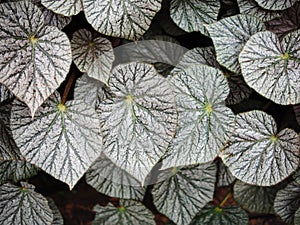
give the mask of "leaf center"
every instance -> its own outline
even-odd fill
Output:
[[[171,171],[174,176],[178,171],[178,168],[177,167],[173,167]]]
[[[59,111],[63,113],[64,112],[66,112],[66,108],[67,109],[65,105],[64,104],[60,104],[57,106]]]
[[[217,207],[213,210],[217,213],[219,213],[219,214],[223,212],[223,209],[219,207]]]
[[[29,39],[30,43],[33,45],[34,45],[38,42],[38,38],[36,37],[34,36],[36,35],[32,35]]]
[[[125,212],[126,210],[127,209],[123,206],[121,206],[119,207],[118,208],[120,212]]]
[[[279,57],[283,60],[287,60],[291,57],[290,56],[287,52],[283,54]]]
[[[133,96],[129,94],[125,97],[125,101],[127,104],[131,104],[133,101]]]
[[[205,110],[207,114],[210,114],[213,110],[213,109],[211,104],[207,104],[205,107]]]
[[[269,138],[274,142],[278,142],[278,140],[279,140],[277,136],[273,135]]]

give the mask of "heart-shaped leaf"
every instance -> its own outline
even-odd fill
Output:
[[[287,34],[283,39],[281,43],[275,34],[269,31],[259,32],[250,37],[239,56],[239,60],[244,78],[248,85],[260,94],[278,104],[287,105],[300,103],[300,79],[298,79],[298,75],[300,72],[300,53],[299,48],[300,44],[299,40],[300,36],[300,30]]]
[[[208,205],[200,211],[191,224],[192,225],[202,225],[206,224],[219,225],[248,225],[249,222],[247,213],[242,209],[240,207],[234,206],[226,207],[222,208]]]
[[[177,166],[182,166],[212,161],[218,154],[232,133],[234,126],[234,115],[232,111],[226,107],[224,102],[229,92],[229,88],[225,77],[220,70],[204,65],[199,64],[188,67],[177,74],[175,74],[171,81],[176,98],[178,109],[178,128],[174,139],[170,146],[166,157],[163,163],[163,168],[167,168]]]
[[[255,0],[237,0],[238,5],[240,10],[240,13],[245,14],[252,15],[257,17],[263,21],[265,22],[281,16],[281,12],[279,11],[272,11],[264,9],[260,6],[259,6]]]
[[[44,18],[42,13],[37,7],[28,1],[15,2],[0,4],[0,38],[3,42],[0,42],[0,82],[7,86],[18,98],[26,103],[30,107],[32,117],[38,107],[56,90],[65,78],[69,70],[72,58],[70,45],[68,37],[56,27],[44,26]]]
[[[294,131],[287,128],[279,132],[277,132],[276,124],[273,118],[269,115],[261,111],[251,111],[237,115],[236,122],[235,131],[230,140],[229,144],[221,154],[223,162],[227,165],[234,176],[244,182],[255,185],[264,186],[270,186],[280,182],[297,169],[299,162],[299,155],[300,143],[298,134]]]
[[[145,193],[145,189],[141,187],[140,182],[135,179],[128,173],[117,166],[110,160],[102,154],[92,165],[86,174],[86,179],[87,183],[93,187],[98,191],[103,194],[113,197],[125,199],[131,199],[142,200]]]
[[[235,73],[240,73],[240,66],[238,61],[238,57],[243,47],[251,35],[252,35],[260,31],[266,30],[263,22],[255,17],[247,15],[238,15],[226,18],[219,21],[205,26],[211,37],[212,38],[217,55],[217,61],[229,70]]]
[[[259,5],[263,8],[269,10],[283,10],[290,7],[298,1],[299,0],[255,0],[258,4]]]
[[[8,183],[0,186],[0,209],[1,207],[0,216],[0,224],[13,224],[11,225],[20,224],[20,225],[27,224],[52,225],[53,215],[51,210],[48,205],[47,199],[40,194],[35,192],[34,189],[35,187],[32,185],[27,183],[21,182],[22,188],[13,185]]]
[[[13,104],[11,120],[11,127],[14,138],[22,154],[30,162],[37,165],[42,169],[56,178],[68,184],[71,190],[77,182],[87,170],[92,163],[100,154],[102,149],[99,120],[95,109],[85,104],[83,101],[75,100],[68,102],[64,105],[60,104],[60,100],[57,93],[56,93],[44,103],[38,111],[34,119],[31,118],[29,113],[24,104],[16,100]]]
[[[174,96],[168,81],[156,72],[153,66],[143,63],[130,63],[119,65],[113,69],[109,82],[110,89],[115,96],[100,103],[99,109],[102,129],[103,129],[104,145],[104,154],[117,165],[133,176],[142,183],[152,168],[164,154],[169,144],[173,137],[177,123],[177,117],[176,106],[174,100]]]
[[[278,192],[275,199],[274,206],[275,211],[282,219],[282,220],[288,224],[293,224],[294,220],[294,216],[296,212],[300,206],[300,184],[294,181],[290,183],[285,187],[285,188],[279,191]]]
[[[94,225],[110,225],[114,224],[123,225],[155,225],[154,216],[144,205],[139,202],[131,200],[120,200],[120,206],[116,207],[110,203],[105,207],[97,205],[93,208],[96,213],[95,220],[91,223]]]
[[[41,0],[42,4],[47,8],[55,12],[56,13],[61,14],[65,16],[70,16],[78,14],[83,8],[82,5],[82,0]]]
[[[172,0],[170,4],[170,15],[174,22],[182,29],[188,32],[199,31],[203,34],[207,34],[203,24],[209,24],[217,21],[218,14],[220,7],[220,2],[213,0]]]
[[[73,57],[74,62],[78,68],[82,72],[88,72],[88,76],[92,77],[102,82],[107,83],[112,68],[112,64],[114,60],[114,55],[112,46],[109,40],[103,37],[99,37],[93,38],[92,33],[85,29],[80,29],[73,34],[73,37],[71,42]]]
[[[117,0],[83,0],[84,11],[88,21],[96,30],[105,35],[123,38],[131,40],[136,40],[140,38],[146,31],[149,28],[151,21],[155,15],[161,8],[161,0],[150,0],[144,1],[124,0],[121,1]]]
[[[159,211],[167,216],[177,224],[182,225],[189,224],[198,211],[206,205],[210,201],[213,199],[214,188],[216,180],[216,165],[212,163],[196,165],[193,166],[174,168],[163,171],[159,174],[158,180],[163,180],[162,182],[155,184],[152,190],[154,204]]]

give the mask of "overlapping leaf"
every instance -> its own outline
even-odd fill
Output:
[[[128,173],[117,166],[110,160],[102,154],[93,164],[90,168],[86,174],[86,179],[87,183],[93,187],[98,191],[103,194],[113,197],[125,199],[131,199],[142,200],[145,193],[145,189],[141,187],[140,182],[135,179]]]
[[[220,7],[220,2],[213,0],[172,0],[170,4],[170,15],[174,22],[182,29],[188,32],[199,31],[204,34],[206,34],[205,27],[204,29],[204,24],[209,24],[217,21],[218,14]]]
[[[180,166],[211,161],[216,157],[221,149],[229,138],[233,130],[234,124],[234,115],[230,109],[226,107],[224,102],[229,92],[229,88],[225,77],[220,70],[204,65],[197,64],[186,68],[172,78],[171,80],[178,107],[178,128],[174,139],[167,154],[166,158],[163,163],[163,168],[167,168],[175,166]]]
[[[121,1],[117,0],[83,0],[83,4],[86,17],[88,21],[95,29],[101,33],[109,36],[113,36],[123,38],[131,40],[136,40],[140,38],[146,31],[149,28],[151,21],[155,15],[161,8],[161,0],[146,0],[148,1],[125,0]]]
[[[61,14],[65,16],[70,16],[78,14],[83,8],[82,5],[82,0],[41,0],[42,4],[47,8],[55,12],[56,13]]]
[[[120,65],[114,68],[109,81],[110,88],[115,96],[102,102],[99,107],[101,123],[103,129],[104,143],[104,154],[117,165],[133,176],[138,180],[142,182],[153,167],[163,155],[167,148],[174,134],[177,123],[177,113],[173,93],[166,79],[159,75],[151,65],[140,63],[130,63]]]
[[[0,224],[22,225],[26,224],[51,225],[53,220],[53,215],[51,210],[48,205],[47,199],[40,194],[34,191],[34,186],[27,183],[21,182],[22,187],[18,187],[8,183],[0,186],[0,209],[1,207],[0,216]]]
[[[245,14],[252,15],[257,17],[265,22],[273,19],[277,17],[280,17],[281,13],[280,11],[273,11],[264,9],[260,6],[259,6],[255,0],[237,0],[238,5],[240,10],[240,13]]]
[[[142,225],[140,224],[147,225],[155,225],[154,216],[142,203],[136,201],[130,200],[120,200],[120,207],[115,207],[110,203],[105,207],[97,205],[93,208],[96,213],[95,220],[91,223],[94,225],[110,225],[114,224],[123,225]]]
[[[275,198],[277,192],[280,188],[280,186],[264,187],[255,186],[243,183],[244,182],[238,181],[237,181],[234,186],[234,198],[238,203],[241,206],[248,211],[258,213],[262,213],[269,214],[274,213],[274,209],[273,206]]]
[[[274,206],[275,211],[282,219],[284,221],[288,224],[293,224],[294,220],[294,216],[296,212],[300,206],[300,184],[294,181],[289,184],[283,189],[278,192],[275,199]]]
[[[244,182],[255,185],[264,186],[270,186],[280,182],[296,170],[299,163],[299,154],[300,144],[298,134],[294,131],[287,128],[279,132],[277,132],[276,124],[273,118],[269,115],[261,111],[250,111],[250,112],[239,114],[236,119],[235,131],[232,137],[231,137],[229,146],[221,153],[222,160],[229,168],[233,175]]]
[[[221,161],[219,161],[218,164],[217,181],[217,186],[220,187],[227,186],[233,183],[235,179],[235,178],[231,173],[227,166]]]
[[[44,20],[42,12],[34,5],[28,1],[19,1],[21,2],[4,3],[0,5],[0,38],[2,41],[0,44],[0,82],[6,86],[20,99],[26,103],[29,107],[33,116],[38,107],[54,92],[65,78],[69,70],[71,63],[71,50],[69,41],[67,36],[57,28],[49,26],[44,26]]]
[[[14,97],[13,96],[11,93],[4,85],[0,84],[0,103],[1,103],[10,99]]]
[[[49,98],[37,112],[33,121],[30,115],[24,104],[18,101],[14,101],[12,109],[11,126],[13,136],[21,152],[29,162],[37,165],[45,171],[60,180],[68,184],[72,189],[77,182],[87,170],[92,163],[100,154],[102,147],[99,126],[100,126],[98,117],[94,108],[85,104],[82,100],[75,100],[68,102],[64,105],[60,104],[60,100],[57,93]]]
[[[216,179],[216,168],[215,164],[209,163],[208,164],[196,165],[194,166],[174,168],[163,171],[159,174],[158,180],[163,180],[162,182],[155,184],[152,190],[154,204],[159,211],[164,214],[177,224],[182,225],[189,224],[198,211],[208,203],[213,197],[214,187]]]
[[[209,33],[211,38],[212,38],[217,55],[217,61],[229,70],[235,73],[240,73],[240,66],[238,60],[238,56],[246,42],[250,37],[252,35],[260,31],[266,30],[263,22],[255,17],[247,15],[237,15],[231,17],[225,18],[219,21],[205,26]]]
[[[283,10],[290,7],[298,1],[299,0],[255,0],[258,4],[259,5],[263,8],[269,10]]]
[[[259,32],[250,37],[239,56],[239,60],[244,78],[247,84],[260,94],[273,101],[278,104],[287,105],[300,103],[300,81],[297,74],[300,74],[300,64],[299,60],[300,56],[299,45],[300,32],[298,29],[297,31],[290,33],[284,37],[281,43],[275,34],[269,31]]]
[[[206,224],[217,225],[248,225],[248,216],[246,212],[239,207],[235,206],[226,207],[222,208],[208,205],[200,211],[191,224],[192,225],[202,225]]]
[[[98,37],[94,38],[93,37],[91,32],[85,29],[80,29],[73,34],[73,37],[71,42],[73,57],[74,62],[78,68],[82,72],[88,72],[88,76],[95,78],[102,82],[107,83],[114,59],[114,55],[111,43],[108,39],[102,37]]]

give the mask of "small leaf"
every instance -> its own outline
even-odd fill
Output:
[[[235,178],[231,173],[227,166],[220,160],[218,163],[217,183],[218,188],[219,187],[228,186],[234,182]]]
[[[156,72],[153,66],[143,63],[131,63],[120,65],[114,68],[109,81],[110,88],[115,97],[103,101],[99,107],[100,116],[104,139],[104,154],[116,164],[142,183],[152,168],[163,155],[173,137],[177,123],[177,115],[173,92],[166,79],[165,79]]]
[[[64,105],[60,104],[60,100],[57,93],[47,100],[38,111],[34,119],[31,118],[25,106],[18,101],[14,101],[12,109],[11,126],[13,136],[21,152],[29,162],[37,165],[42,169],[56,178],[68,184],[71,190],[77,182],[87,170],[94,160],[100,155],[102,147],[99,126],[100,126],[98,117],[94,109],[86,104],[82,101],[78,100],[69,101]]]
[[[69,40],[67,36],[57,28],[49,26],[44,26],[44,20],[42,12],[34,5],[28,1],[15,2],[0,4],[0,39],[3,40],[0,44],[0,82],[7,86],[10,91],[29,106],[32,117],[40,105],[55,91],[64,80],[69,70],[71,63],[71,50]]]
[[[237,181],[234,186],[234,198],[240,206],[241,206],[245,209],[250,212],[258,213],[273,214],[274,210],[273,206],[275,198],[277,192],[280,188],[280,186],[264,187],[255,186],[243,183],[244,182],[238,181]]]
[[[169,148],[169,150],[163,163],[163,168],[167,168],[177,166],[182,166],[212,161],[218,154],[232,133],[234,126],[234,115],[230,109],[225,106],[224,102],[229,92],[229,88],[225,77],[220,70],[205,65],[198,64],[189,67],[183,70],[172,78],[171,81],[176,98],[178,109],[178,128],[174,139]]]
[[[86,174],[86,179],[87,183],[97,190],[99,192],[106,195],[113,197],[125,199],[131,199],[142,200],[145,193],[145,189],[141,187],[140,181],[138,181],[125,171],[117,166],[110,160],[102,154],[92,165]]]
[[[278,192],[275,199],[274,206],[275,211],[282,219],[282,220],[288,224],[293,224],[294,220],[294,216],[296,212],[300,206],[300,184],[294,181],[290,183],[285,187],[285,188],[279,191]]]
[[[63,225],[64,223],[64,221],[62,216],[59,210],[55,204],[55,203],[51,198],[47,198],[48,204],[51,210],[52,210],[53,216],[53,221],[51,225]]]
[[[182,225],[189,224],[198,211],[213,199],[214,188],[216,179],[216,166],[212,162],[207,164],[195,165],[193,166],[168,169],[159,174],[158,180],[163,180],[162,182],[155,184],[152,191],[154,203],[159,212],[163,213],[178,225]]]
[[[261,111],[251,111],[237,115],[236,122],[235,131],[230,140],[229,146],[221,153],[221,157],[224,163],[227,165],[234,176],[246,183],[261,186],[270,186],[278,183],[287,177],[296,170],[299,163],[299,152],[300,146],[298,134],[294,131],[287,128],[279,132],[277,132],[276,124],[273,118],[269,115]]]
[[[92,33],[85,29],[80,29],[73,34],[73,37],[71,42],[73,57],[74,62],[78,68],[82,72],[88,72],[88,76],[97,79],[102,82],[107,83],[112,68],[112,64],[114,60],[114,55],[112,46],[109,40],[103,37],[99,37],[93,38]]]
[[[82,0],[41,0],[42,4],[47,8],[53,11],[58,14],[61,14],[65,16],[70,16],[78,14],[83,9],[82,6]]]
[[[255,0],[258,4],[259,5],[263,8],[269,10],[282,10],[286,9],[290,7],[298,1],[299,0]]]
[[[205,26],[211,37],[212,38],[217,55],[217,61],[229,70],[235,73],[240,73],[240,66],[238,61],[238,57],[243,47],[251,35],[252,35],[260,31],[266,30],[263,22],[255,17],[247,15],[238,15],[226,18],[219,21]]]
[[[294,223],[295,225],[300,224],[300,206],[296,212],[295,211],[294,219]]]
[[[218,14],[220,7],[220,2],[213,0],[172,0],[170,4],[170,15],[174,22],[182,29],[188,32],[199,31],[203,34],[207,34],[203,24],[209,24],[217,21]]]
[[[120,1],[118,0],[83,0],[84,11],[88,22],[99,32],[106,35],[111,36],[123,38],[131,40],[136,40],[140,38],[146,31],[149,28],[151,21],[155,15],[161,8],[161,0],[150,0],[144,1],[124,0]]]
[[[120,207],[115,207],[110,203],[105,207],[97,205],[93,208],[96,213],[95,220],[91,223],[94,225],[111,225],[115,224],[122,225],[155,225],[154,216],[144,205],[139,202],[131,200],[120,200]]]
[[[272,11],[264,9],[260,6],[259,6],[255,0],[237,0],[238,5],[240,10],[240,13],[245,14],[252,15],[257,17],[263,21],[265,22],[281,16],[281,12],[279,11]]]
[[[0,224],[22,225],[25,224],[51,225],[53,220],[53,215],[51,210],[48,205],[47,199],[40,194],[34,191],[34,186],[27,183],[21,182],[22,188],[13,185],[8,183],[0,186],[0,209],[1,207],[0,216]]]
[[[222,208],[208,205],[200,211],[191,224],[192,225],[202,225],[206,224],[219,225],[248,225],[249,222],[247,213],[239,207],[235,206],[226,207]]]
[[[250,37],[239,56],[239,60],[244,78],[248,85],[260,94],[278,104],[287,105],[300,103],[300,96],[299,92],[300,86],[300,81],[297,74],[300,74],[300,65],[299,60],[300,56],[299,45],[300,31],[297,31],[290,33],[284,37],[281,43],[275,34],[266,30],[265,32],[259,32]]]

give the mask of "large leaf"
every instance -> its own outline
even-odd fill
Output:
[[[199,31],[204,34],[207,34],[203,24],[209,24],[217,21],[218,14],[220,7],[220,2],[213,0],[172,0],[170,4],[170,15],[174,22],[182,29],[188,32]]]
[[[152,190],[153,198],[154,203],[158,211],[166,215],[178,225],[185,225],[190,223],[192,219],[202,207],[204,207],[208,202],[212,200],[216,178],[216,165],[212,163],[197,165],[192,166],[168,169],[159,174],[158,180],[163,180],[162,182],[155,184]]]
[[[86,174],[86,179],[87,183],[93,187],[98,191],[103,194],[113,197],[125,199],[133,199],[142,200],[145,193],[145,189],[141,187],[140,182],[135,179],[128,173],[117,166],[110,160],[102,154],[92,165]]]
[[[145,0],[141,1],[131,0],[83,0],[84,9],[86,17],[88,21],[96,30],[105,35],[112,36],[129,39],[130,40],[136,40],[140,38],[146,31],[149,28],[151,21],[155,15],[161,8],[161,0]]]
[[[255,0],[262,8],[270,10],[283,10],[290,7],[298,1],[299,0]]]
[[[100,154],[102,147],[99,126],[100,126],[98,117],[94,109],[80,100],[75,100],[68,102],[64,105],[60,104],[60,100],[57,93],[44,103],[38,111],[34,119],[32,120],[29,113],[24,104],[18,101],[14,101],[12,109],[11,126],[14,138],[21,152],[29,162],[35,164],[56,178],[68,184],[71,190],[77,182],[87,170],[92,163]]]
[[[201,64],[188,67],[174,76],[171,80],[176,97],[178,108],[178,128],[174,139],[169,149],[167,156],[163,163],[163,168],[177,166],[181,166],[212,161],[218,155],[219,151],[224,145],[229,138],[234,128],[234,115],[230,109],[226,107],[224,102],[229,92],[229,88],[225,77],[220,70]]]
[[[33,116],[38,107],[56,90],[65,78],[69,70],[71,63],[71,50],[69,41],[67,36],[56,27],[44,26],[44,18],[41,11],[34,5],[28,1],[23,1],[19,2],[5,3],[0,4],[0,39],[2,40],[0,44],[0,82],[7,86],[17,97],[26,103],[29,107]]]
[[[91,223],[94,225],[114,225],[112,224],[121,225],[155,225],[154,216],[144,205],[139,202],[130,200],[120,200],[120,207],[115,207],[110,203],[105,207],[98,205],[97,204],[94,208],[95,213],[96,211],[96,215],[95,220]]]
[[[61,14],[66,16],[70,16],[78,14],[82,9],[82,0],[41,0],[42,4],[47,8],[55,12],[56,13]]]
[[[242,113],[237,116],[236,121],[235,131],[230,140],[229,144],[221,154],[223,162],[227,165],[234,176],[247,183],[262,186],[270,186],[280,182],[296,170],[299,163],[299,155],[300,143],[298,134],[294,131],[287,128],[279,132],[277,132],[276,124],[273,118],[269,115],[261,111],[249,111],[251,112]]]
[[[109,40],[105,38],[101,37],[97,37],[93,38],[92,33],[85,29],[80,29],[73,34],[73,37],[71,42],[73,57],[74,62],[78,68],[82,72],[88,72],[88,75],[105,83],[107,83],[112,67],[112,64],[114,60],[114,55],[112,46]]]
[[[231,17],[225,18],[217,22],[205,26],[209,33],[211,38],[212,38],[217,55],[217,61],[229,70],[236,73],[240,73],[240,66],[238,61],[238,57],[243,47],[251,35],[252,35],[260,31],[266,30],[263,22],[255,17],[247,15],[237,15]]]
[[[191,224],[192,225],[203,225],[207,224],[214,225],[248,225],[248,216],[246,212],[239,207],[235,206],[226,207],[222,208],[208,205],[200,211]]]
[[[163,155],[174,134],[177,122],[177,116],[173,93],[166,79],[159,75],[155,70],[153,66],[142,63],[131,63],[116,66],[111,75],[109,82],[110,87],[115,96],[102,102],[99,107],[101,123],[103,129],[104,143],[104,153],[117,165],[140,181],[144,181],[147,175],[153,167]]]
[[[241,206],[248,211],[256,213],[261,213],[270,214],[274,213],[274,209],[273,206],[276,194],[280,187],[281,186],[263,187],[255,186],[243,183],[244,182],[238,181],[237,181],[234,186],[234,198],[240,206]]]
[[[240,13],[251,15],[255,16],[259,18],[265,22],[273,19],[280,16],[281,14],[281,12],[277,11],[272,11],[264,9],[255,2],[255,0],[237,0],[238,5],[240,10]]]
[[[300,88],[300,79],[298,79],[298,75],[300,72],[300,61],[299,63],[300,55],[299,46],[300,30],[287,34],[283,39],[281,43],[275,34],[269,31],[259,32],[250,37],[239,56],[239,61],[241,65],[242,73],[247,84],[260,94],[278,104],[282,104],[283,105],[300,103],[300,96],[299,92]]]
[[[18,187],[11,184],[7,183],[1,186],[0,187],[0,224],[19,225],[31,224],[46,225],[51,225],[53,220],[53,215],[51,210],[48,205],[47,199],[40,194],[34,191],[34,186],[27,183],[21,182],[22,187]]]
[[[0,120],[0,184],[2,184],[9,180],[14,182],[18,182],[20,180],[26,179],[36,174],[38,170],[35,166],[27,162],[23,156],[21,155],[20,151],[13,140],[9,130],[5,124]]]
[[[279,191],[278,192],[275,199],[274,206],[275,211],[282,219],[284,221],[288,224],[293,224],[294,220],[294,215],[300,206],[300,184],[294,181],[289,184],[283,189]]]

